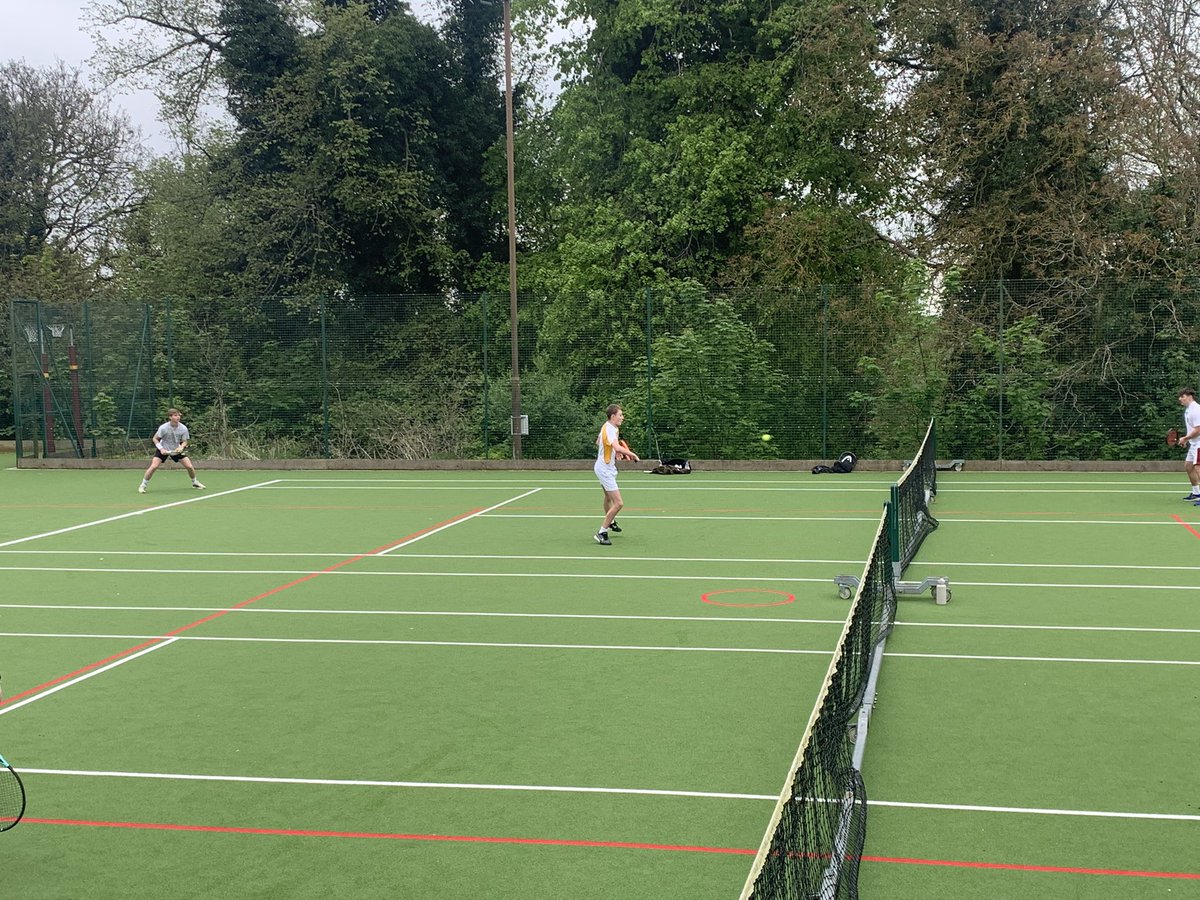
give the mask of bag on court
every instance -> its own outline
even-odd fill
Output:
[[[659,465],[650,470],[650,474],[671,475],[691,474],[692,468],[689,460],[680,458],[662,458]]]
[[[840,455],[838,459],[830,466],[824,465],[818,465],[813,467],[812,474],[820,474],[833,473],[842,474],[852,472],[857,463],[857,456],[853,452],[847,451]]]

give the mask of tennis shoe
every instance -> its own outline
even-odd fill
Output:
[[[593,536],[595,541],[599,544],[604,545],[611,545],[612,543],[605,531],[599,531]]]
[[[1200,492],[1193,492],[1181,499],[1193,502],[1200,500]]]
[[[621,533],[623,529],[619,526],[615,518],[610,525],[609,530],[614,533]],[[1200,497],[1196,498],[1200,500]]]
[[[192,485],[194,489],[203,490],[205,487],[205,485],[197,481],[192,481]],[[1200,497],[1197,498],[1200,499]]]
[[[144,494],[147,493],[147,487],[144,483],[138,486],[138,493]]]

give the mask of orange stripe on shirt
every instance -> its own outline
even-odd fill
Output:
[[[613,444],[608,437],[608,426],[607,423],[601,428],[597,441],[602,447],[603,451],[603,457],[605,464],[613,465]]]

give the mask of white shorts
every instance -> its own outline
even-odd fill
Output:
[[[607,492],[615,492],[619,490],[617,483],[617,470],[615,466],[609,466],[598,461],[594,466],[594,471],[601,484],[602,488]]]
[[[1186,455],[1185,459],[1187,463],[1196,464],[1198,459],[1197,455],[1200,450],[1200,437],[1198,437],[1189,442],[1189,444],[1186,450]]]

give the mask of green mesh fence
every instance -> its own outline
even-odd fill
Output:
[[[519,298],[521,411],[530,421],[520,449],[525,458],[588,458],[605,405],[620,402],[628,411],[624,433],[642,456],[738,459],[832,459],[847,449],[867,458],[906,459],[931,416],[938,416],[940,456],[982,459],[1175,459],[1160,436],[1179,419],[1176,391],[1200,379],[1191,362],[1200,350],[1200,299],[1195,284],[1124,282],[1080,285],[1045,281],[913,286],[821,286],[810,290],[642,291],[625,294],[523,295]],[[182,409],[198,455],[233,458],[512,458],[511,338],[508,294],[483,295],[217,299],[53,304],[21,299],[11,301],[11,393],[12,429],[23,455],[140,456],[169,405]]]

